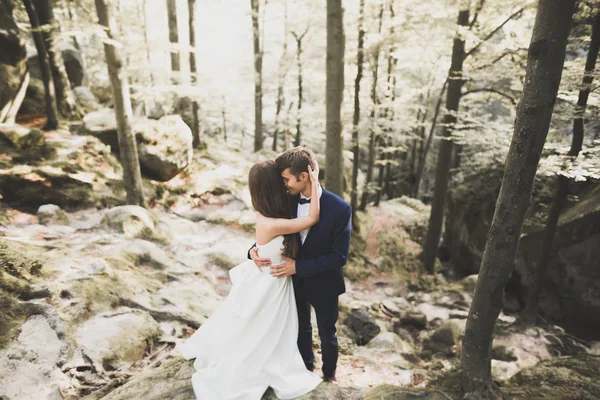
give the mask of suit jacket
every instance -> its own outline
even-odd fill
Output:
[[[293,278],[296,291],[302,291],[308,299],[315,300],[320,298],[338,296],[346,291],[343,274],[343,267],[347,261],[351,236],[352,214],[351,208],[342,198],[324,189],[323,190],[320,200],[320,221],[311,227],[296,259],[296,273]],[[297,217],[298,195],[291,200],[292,217]]]

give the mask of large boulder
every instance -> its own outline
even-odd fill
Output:
[[[352,309],[343,323],[350,328],[350,331],[354,334],[356,343],[359,345],[366,345],[381,332],[381,328],[378,325],[374,317],[369,312],[367,307]]]
[[[0,374],[2,385],[0,398],[17,399],[30,399],[59,400],[63,399],[62,392],[70,389],[72,385],[68,376],[64,374],[58,366],[64,360],[67,347],[51,324],[44,316],[34,315],[21,326],[20,333],[14,342],[6,349],[0,353]]]
[[[75,208],[112,206],[125,203],[121,167],[108,147],[93,137],[79,137],[76,141],[69,132],[60,130],[47,134],[37,130],[15,125],[0,125],[0,152],[7,155],[0,158],[0,192],[6,205],[31,213],[36,213],[39,207],[45,204],[54,204],[67,211]],[[46,135],[52,139],[46,141]]]
[[[67,42],[60,42],[59,47],[64,61],[65,67],[71,86],[74,87],[83,86],[85,79],[85,75],[83,59],[80,52]],[[27,61],[28,66],[32,77],[41,80],[42,78],[40,70],[37,51],[33,48],[28,48],[29,55]]]
[[[542,311],[554,322],[580,333],[591,332],[600,332],[600,302],[598,294],[600,290],[600,274],[597,267],[600,256],[600,186],[593,182],[570,182],[568,191],[576,196],[576,200],[569,200],[561,213],[553,246],[554,255],[543,283],[540,306]],[[494,165],[465,176],[449,193],[448,206],[443,245],[448,249],[455,272],[459,277],[473,274],[478,272],[501,183],[502,165]],[[532,198],[525,220],[515,262],[515,268],[507,292],[516,294],[516,299],[507,304],[515,309],[523,306],[527,291],[532,285],[535,267],[540,256],[547,213],[554,196],[555,178],[538,176],[534,185]]]
[[[188,166],[191,162],[193,154],[192,137],[191,130],[179,116],[171,115],[163,117],[157,121],[139,117],[132,119],[132,127],[135,132],[141,170],[147,176],[158,181],[168,181]],[[110,146],[114,153],[119,153],[117,126],[113,109],[103,109],[84,116],[83,133],[94,135]]]
[[[11,0],[4,0],[0,2],[0,50],[0,92],[0,122],[13,122],[16,116],[22,101],[28,81],[27,66],[27,54],[24,35],[20,31],[13,17],[13,4]]]
[[[156,220],[149,211],[139,206],[131,205],[120,206],[115,207],[106,212],[101,223],[113,229],[122,233],[128,238],[156,239],[160,240],[161,234]]]
[[[147,312],[136,310],[125,309],[106,314],[100,314],[85,322],[77,331],[76,336],[78,344],[87,356],[102,370],[115,370],[130,362],[140,359],[143,355],[147,345],[147,341],[151,341],[159,337],[162,332],[158,324]]]
[[[0,153],[9,154],[13,156],[14,161],[21,162],[25,162],[38,161],[45,158],[51,158],[56,155],[56,150],[49,146],[42,131],[37,129],[15,124],[10,124],[0,123]]]

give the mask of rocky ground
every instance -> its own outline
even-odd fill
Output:
[[[5,155],[0,184],[31,187],[31,195],[18,202],[5,196],[0,215],[0,253],[4,268],[0,276],[0,395],[10,399],[192,399],[191,363],[181,360],[176,347],[206,320],[229,290],[228,269],[245,259],[247,249],[252,243],[253,216],[245,183],[247,167],[257,159],[273,156],[267,152],[249,157],[216,142],[208,144],[210,151],[195,155],[192,164],[169,182],[145,181],[151,209],[121,205],[122,191],[117,182],[119,167],[114,158],[95,138],[58,133],[46,135],[58,153],[46,163],[41,155],[34,171],[25,171]],[[442,275],[423,277],[416,261],[427,208],[415,200],[403,198],[388,202],[359,216],[360,231],[354,234],[351,260],[346,269],[349,291],[340,298],[340,356],[337,385],[323,383],[304,399],[450,399],[461,397],[457,375],[461,340],[476,278],[472,276],[456,282],[447,282]],[[599,399],[600,343],[584,342],[551,325],[526,328],[518,327],[513,316],[500,315],[493,352],[492,373],[504,398]],[[63,200],[60,207],[47,205],[49,199]],[[61,191],[57,181],[71,183]],[[77,204],[73,192],[87,201]],[[275,399],[271,392],[264,399]]]

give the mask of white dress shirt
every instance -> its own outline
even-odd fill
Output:
[[[297,217],[301,217],[306,216],[309,214],[310,208],[310,203],[302,204],[299,203],[297,207]],[[310,228],[308,228],[300,232],[301,243],[304,244],[304,242],[309,232]],[[322,193],[322,188],[319,184],[318,187],[318,196],[320,200]],[[300,198],[305,199],[310,199],[301,194],[300,193]]]

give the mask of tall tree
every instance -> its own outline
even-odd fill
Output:
[[[364,24],[364,10],[365,0],[360,0],[359,7],[358,32],[357,67],[357,74],[355,79],[354,94],[354,107],[353,120],[352,141],[353,161],[351,191],[351,207],[354,213],[358,210],[358,185],[359,159],[359,137],[360,107],[360,85],[363,73],[364,55],[364,39],[365,35]]]
[[[343,164],[343,150],[341,108],[343,98],[344,80],[344,60],[345,42],[343,22],[343,13],[342,0],[327,0],[327,48],[326,71],[326,187],[333,193],[343,196],[344,185]]]
[[[543,279],[548,269],[551,258],[553,254],[552,248],[560,214],[565,204],[568,193],[569,178],[563,175],[559,175],[554,200],[547,221],[542,241],[541,256],[536,267],[533,283],[528,295],[528,299],[523,316],[526,321],[533,322],[538,314],[538,302]],[[592,35],[585,66],[585,71],[577,103],[573,125],[573,133],[571,147],[567,155],[570,159],[575,159],[581,150],[584,136],[584,116],[594,77],[595,68],[600,46],[600,9],[597,9],[592,25]]]
[[[260,40],[260,34],[259,17],[260,13],[259,4],[259,0],[251,0],[252,20],[253,38],[254,60],[254,66],[255,72],[254,76],[255,88],[254,95],[255,99],[254,103],[255,110],[254,149],[255,152],[261,150],[263,146],[262,117],[262,52]]]
[[[196,0],[188,0],[188,14],[189,36],[190,51],[189,55],[190,71],[190,79],[191,85],[195,85],[197,81],[196,47],[195,28],[195,14]],[[198,100],[194,97],[191,104],[192,118],[193,123],[191,128],[193,136],[193,146],[197,149],[201,144],[200,107]]]
[[[175,82],[180,82],[180,76],[179,74],[181,70],[180,53],[178,46],[179,41],[178,32],[177,0],[167,0],[167,10],[168,24],[170,48],[171,71],[173,72],[172,80]]]
[[[377,86],[379,71],[379,48],[377,47],[372,57],[372,79],[371,96],[372,106],[369,118],[370,120],[370,127],[367,172],[360,205],[358,210],[365,211],[371,189],[370,185],[371,185],[373,178],[373,172],[376,154],[376,121],[375,117],[379,103],[377,92]],[[378,17],[378,32],[381,34],[383,23],[384,4],[381,4]]]
[[[150,50],[150,44],[148,36],[147,12],[146,7],[146,0],[142,0],[136,3],[136,8],[138,13],[138,17],[139,21],[141,21],[144,34],[144,41],[146,57],[146,61],[149,69],[149,74],[151,86],[155,85],[154,75],[151,67],[152,65]]]
[[[118,29],[105,0],[95,0],[95,6],[100,25],[104,27],[107,38],[104,43],[104,48],[109,75],[113,92],[117,125],[120,161],[123,168],[123,178],[126,192],[127,204],[145,206],[140,168],[135,135],[132,129],[132,109],[128,82],[121,58],[114,43],[116,40],[115,35]]]
[[[419,164],[416,175],[415,180],[414,188],[413,197],[418,198],[419,191],[426,160],[427,155],[429,151],[433,136],[434,135],[438,117],[442,102],[443,102],[443,97],[448,83],[448,79],[446,79],[440,92],[436,106],[434,112],[427,140],[424,147],[420,153]]]
[[[484,399],[492,396],[491,365],[491,354],[493,335],[496,321],[502,306],[504,289],[511,275],[525,214],[528,207],[538,163],[546,139],[561,78],[575,0],[539,0],[537,7],[537,13],[530,44],[522,97],[518,105],[513,134],[505,165],[504,176],[484,251],[473,300],[468,316],[461,357],[467,399]]]
[[[75,98],[69,81],[61,51],[56,40],[56,34],[57,22],[54,17],[53,4],[52,0],[34,0],[34,7],[39,19],[48,55],[48,59],[55,91],[58,109],[63,116],[70,117],[75,109]]]
[[[283,49],[279,64],[277,97],[276,106],[275,127],[273,137],[272,150],[277,151],[279,136],[281,129],[281,112],[285,103],[284,88],[285,79],[288,70],[287,63],[288,35],[288,4],[286,0],[284,2],[284,28]]]
[[[531,6],[531,4],[526,5],[512,14],[488,34],[470,50],[466,53],[465,46],[464,31],[473,27],[484,3],[480,0],[477,4],[473,20],[469,23],[469,11],[471,7],[471,0],[462,0],[460,6],[457,33],[454,38],[451,65],[448,76],[448,87],[446,101],[446,112],[443,119],[442,138],[439,149],[436,168],[434,194],[425,242],[421,256],[425,268],[428,273],[433,273],[437,250],[441,235],[444,215],[446,195],[448,188],[453,150],[453,145],[451,137],[456,122],[461,99],[464,95],[461,90],[464,83],[463,72],[463,64],[466,58],[477,54],[481,49],[483,44],[491,38],[498,32],[511,20],[521,15],[524,9]],[[491,91],[486,88],[481,91]]]
[[[294,142],[294,146],[299,146],[301,142],[301,127],[302,115],[303,93],[303,86],[302,63],[301,59],[302,53],[302,41],[304,37],[308,31],[308,26],[303,33],[299,34],[293,31],[292,30],[292,34],[296,41],[297,49],[296,53],[298,73],[298,99],[297,108],[296,131],[296,136]]]
[[[453,145],[450,139],[457,117],[461,94],[461,90],[464,83],[463,74],[463,63],[465,56],[465,38],[460,30],[469,27],[470,0],[462,0],[457,22],[458,28],[454,39],[446,102],[446,113],[443,120],[442,137],[439,148],[435,177],[435,185],[427,233],[423,249],[422,258],[425,269],[429,273],[433,273],[436,255],[441,233],[443,221],[445,200],[447,192],[450,167]]]
[[[45,92],[45,100],[47,119],[44,129],[51,130],[58,128],[58,112],[54,87],[49,63],[49,59],[45,41],[42,33],[40,29],[40,22],[35,8],[31,0],[24,0],[24,4],[29,18],[32,29],[32,34],[38,55],[38,59]]]

